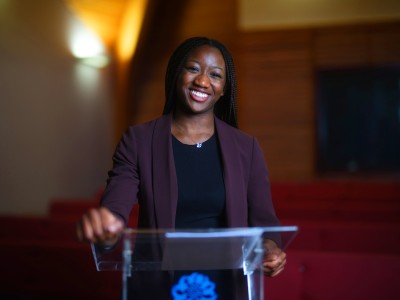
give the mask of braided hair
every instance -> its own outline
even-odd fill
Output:
[[[205,37],[193,37],[186,40],[176,48],[169,60],[166,72],[165,83],[165,95],[166,99],[164,107],[163,114],[168,114],[175,109],[177,96],[176,85],[178,78],[180,75],[187,57],[191,51],[200,46],[207,45],[219,49],[225,61],[226,73],[226,80],[224,90],[224,94],[217,102],[214,108],[214,112],[217,117],[234,127],[238,128],[237,113],[237,96],[236,75],[235,68],[232,56],[225,46],[223,44],[216,40]]]

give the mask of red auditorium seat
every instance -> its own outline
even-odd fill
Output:
[[[283,273],[275,278],[265,278],[266,291],[265,300],[301,300],[305,299],[322,300],[374,300],[378,299],[391,300],[396,300],[400,299],[400,287],[398,280],[400,273],[400,257],[395,255],[361,254],[349,253],[298,251],[288,251],[288,263]]]
[[[299,226],[299,231],[297,235],[290,245],[290,249],[309,251],[328,251],[362,253],[388,254],[393,255],[400,254],[400,223],[355,222],[323,221],[307,221],[303,220],[297,221],[293,219],[285,220],[284,218],[282,225],[295,225]]]
[[[53,299],[62,300],[72,299],[81,300],[88,299],[111,300],[118,299],[121,287],[121,275],[117,272],[97,272],[95,268],[89,245],[71,245],[71,243],[53,242],[11,241],[0,240],[0,255],[3,259],[1,264],[2,268],[0,276],[0,298],[5,299]]]

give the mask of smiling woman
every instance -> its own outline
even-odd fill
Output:
[[[268,226],[279,225],[272,203],[268,172],[262,151],[256,139],[238,129],[237,116],[236,74],[232,56],[222,43],[205,37],[194,37],[184,41],[173,53],[168,63],[165,84],[166,97],[163,115],[155,120],[127,128],[114,154],[114,165],[109,174],[108,183],[101,202],[101,208],[91,210],[81,218],[78,224],[78,236],[84,241],[106,246],[114,243],[128,220],[133,205],[138,201],[140,206],[138,227],[154,229],[205,229]],[[171,283],[176,285],[172,293],[184,293],[183,289],[199,287],[183,285],[191,277],[185,272],[166,273],[161,276],[136,278],[132,282],[132,298],[137,299],[167,299],[171,296]],[[208,278],[215,283],[215,292],[219,299],[247,299],[246,280],[241,270],[210,270],[195,278]],[[269,240],[265,244],[269,251],[264,260],[264,275],[275,276],[282,271],[286,261],[286,255],[278,246],[278,241]],[[206,279],[207,293],[214,293],[213,285]],[[155,284],[165,288],[154,289]]]

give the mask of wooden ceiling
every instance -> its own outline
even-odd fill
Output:
[[[124,9],[130,0],[64,0],[65,4],[82,20],[86,25],[98,34],[108,48],[113,48],[120,28],[120,24],[124,11]]]

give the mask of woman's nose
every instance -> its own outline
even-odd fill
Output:
[[[207,75],[208,74],[201,74],[197,75],[194,81],[195,84],[202,87],[208,87],[210,85],[210,81]]]

